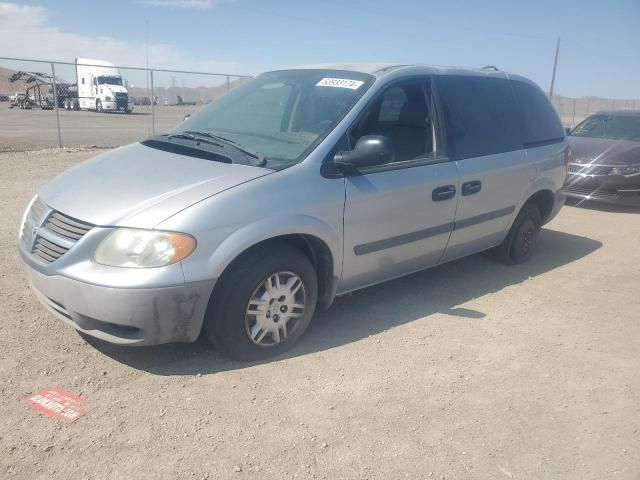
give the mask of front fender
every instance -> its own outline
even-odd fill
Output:
[[[227,237],[214,251],[209,259],[207,269],[211,274],[212,278],[218,278],[233,260],[246,250],[259,243],[280,236],[294,234],[300,234],[313,236],[324,242],[332,253],[334,269],[333,274],[334,278],[339,276],[342,263],[342,244],[339,234],[327,223],[317,218],[306,215],[290,215],[281,217],[263,219],[240,228]]]

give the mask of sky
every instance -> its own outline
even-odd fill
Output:
[[[640,99],[640,0],[483,0],[384,0],[113,0],[107,1],[33,0],[28,3],[0,1],[0,56],[69,61],[81,56],[108,60],[120,65],[145,66],[146,33],[148,29],[149,65],[158,68],[256,75],[264,71],[285,66],[331,62],[419,63],[473,67],[489,65],[530,78],[547,90],[550,84],[556,41],[560,35],[561,43],[555,92],[569,97],[592,96]]]

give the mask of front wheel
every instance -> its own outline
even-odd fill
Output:
[[[205,333],[213,344],[233,359],[252,361],[264,359],[286,351],[300,339],[310,324],[317,302],[317,274],[307,256],[293,246],[269,244],[256,249],[246,254],[233,263],[221,278],[216,287],[208,308],[205,321]]]
[[[542,224],[542,219],[540,211],[538,207],[532,204],[525,204],[515,220],[507,236],[501,245],[496,248],[496,254],[499,260],[508,265],[514,265],[523,263],[529,260],[533,253],[539,234]]]

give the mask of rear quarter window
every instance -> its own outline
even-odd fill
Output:
[[[542,90],[528,83],[516,80],[512,80],[512,84],[517,101],[520,109],[524,143],[526,147],[532,147],[559,142],[564,139],[564,130],[557,114],[553,107]]]
[[[459,159],[484,156],[523,149],[522,136],[517,105],[509,81],[505,79],[467,76],[441,76],[436,81],[446,126],[448,149]]]

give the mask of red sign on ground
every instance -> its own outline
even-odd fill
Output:
[[[82,406],[86,401],[75,394],[54,388],[47,388],[24,399],[25,403],[37,411],[45,415],[59,419],[64,422],[70,423],[83,416],[86,412]]]

